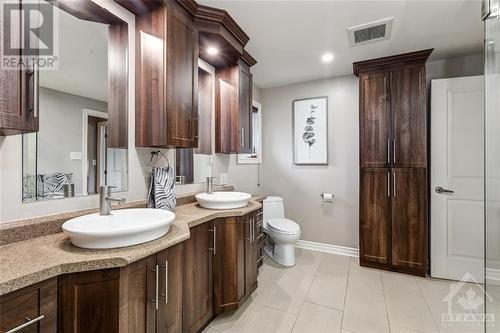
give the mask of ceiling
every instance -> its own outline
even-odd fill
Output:
[[[108,25],[81,20],[61,10],[58,10],[59,32],[58,30],[59,43],[58,62],[59,66],[59,70],[46,70],[40,72],[40,85],[49,88],[73,94],[103,101],[107,101],[108,89],[108,61],[107,57],[108,47]]]
[[[217,0],[198,0],[199,3],[226,10],[250,37],[246,49],[259,63],[252,69],[255,84],[263,88],[328,77],[352,74],[352,62],[429,48],[435,49],[431,56],[433,60],[481,52],[483,40],[483,30],[480,15],[481,0],[465,0],[425,1],[421,0],[377,1],[294,1],[290,0],[260,1],[241,0],[237,1]],[[391,39],[351,47],[346,28],[381,19],[394,16]],[[327,64],[321,62],[321,55],[327,51],[334,53],[334,60]]]

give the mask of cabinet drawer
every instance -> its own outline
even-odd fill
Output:
[[[57,332],[57,280],[54,278],[49,280],[33,285],[0,297],[0,332],[7,332],[17,328],[21,328],[18,332],[39,332],[44,333],[53,332]]]

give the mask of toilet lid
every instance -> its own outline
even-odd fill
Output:
[[[275,218],[273,219],[269,219],[268,224],[271,228],[279,232],[289,233],[291,234],[300,232],[300,228],[298,224],[295,222],[291,220],[283,218]]]

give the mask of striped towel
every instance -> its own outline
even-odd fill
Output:
[[[175,183],[175,177],[173,168],[169,167],[153,167],[151,172],[150,185],[148,195],[148,207],[168,210],[174,212],[176,206]]]

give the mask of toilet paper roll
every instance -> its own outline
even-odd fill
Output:
[[[332,202],[334,197],[335,196],[331,193],[321,193],[322,200],[325,202]]]

